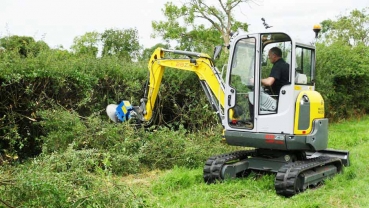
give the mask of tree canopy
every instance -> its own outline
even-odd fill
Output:
[[[113,29],[109,29],[104,31],[101,35],[101,40],[103,45],[102,56],[111,55],[116,55],[121,57],[125,57],[131,59],[135,59],[137,58],[139,54],[139,50],[141,49],[139,42],[138,30],[136,29],[129,29],[119,30]]]
[[[16,51],[19,55],[23,57],[27,57],[31,55],[37,55],[41,50],[45,49],[49,49],[49,47],[45,42],[41,40],[39,41],[35,41],[34,38],[26,36],[22,36],[12,35],[13,36],[8,36],[0,39],[0,47],[4,48],[4,50],[11,51]]]
[[[88,32],[81,36],[79,36],[74,38],[73,44],[71,48],[76,54],[80,54],[91,55],[95,57],[97,56],[99,43],[100,41],[100,37],[101,35],[97,32]]]
[[[139,42],[138,30],[134,28],[130,28],[128,29],[108,29],[101,33],[95,32],[88,32],[81,36],[76,37],[73,44],[71,48],[74,53],[78,55],[91,55],[96,57],[99,51],[99,47],[102,47],[101,56],[110,56],[114,55],[127,60],[134,60],[138,59],[140,54],[141,46]]]
[[[369,16],[367,8],[360,10],[355,9],[346,15],[341,15],[334,19],[330,19],[322,21],[322,36],[316,45],[317,49],[317,64],[316,62],[317,74],[316,80],[318,91],[325,97],[327,112],[327,116],[334,119],[343,118],[354,116],[369,112],[369,106],[366,100],[369,93]]]
[[[213,1],[195,0],[187,0],[180,7],[171,2],[167,2],[162,10],[166,18],[166,21],[153,21],[152,26],[154,30],[154,37],[160,36],[166,40],[173,40],[177,41],[182,49],[192,49],[210,44],[218,44],[222,42],[228,46],[231,32],[240,29],[247,31],[248,27],[247,23],[237,21],[234,16],[234,9],[242,4],[250,2],[252,0],[223,0]]]
[[[339,41],[345,44],[353,46],[360,44],[369,45],[369,18],[368,7],[361,10],[355,9],[347,15],[342,15],[337,18],[337,20],[333,20],[329,19],[322,22],[321,21],[322,29],[323,40],[328,42],[326,43],[331,43],[335,41]]]

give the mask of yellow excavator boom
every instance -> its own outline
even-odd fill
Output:
[[[194,72],[198,77],[200,81],[204,81],[203,84],[206,85],[204,90],[207,90],[209,94],[211,93],[219,104],[224,108],[224,84],[222,80],[219,72],[214,65],[212,58],[208,55],[203,53],[199,53],[184,51],[172,50],[157,48],[152,55],[150,59],[148,64],[149,76],[149,81],[148,90],[145,107],[143,115],[143,120],[148,121],[152,118],[153,112],[160,87],[161,81],[166,67]],[[165,53],[170,53],[184,55],[190,57],[181,59],[179,58],[169,58],[165,57]],[[145,102],[145,99],[141,101],[141,102]]]

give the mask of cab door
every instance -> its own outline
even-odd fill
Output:
[[[254,131],[256,127],[254,120],[254,105],[258,106],[258,99],[254,96],[255,92],[258,92],[259,85],[254,85],[260,80],[254,79],[259,77],[258,71],[259,65],[259,36],[257,35],[246,35],[244,36],[240,36],[234,40],[231,48],[230,49],[230,58],[228,61],[228,65],[225,92],[225,113],[226,115],[223,124],[226,129],[237,129],[247,131]]]

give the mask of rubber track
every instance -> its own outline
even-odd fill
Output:
[[[297,161],[293,163],[289,163],[281,167],[278,172],[275,179],[275,189],[277,194],[285,196],[290,197],[296,194],[304,191],[297,188],[296,183],[299,175],[305,171],[318,167],[324,166],[330,164],[338,165],[337,170],[339,174],[343,167],[340,159],[326,156],[320,156],[322,157],[313,158],[308,160],[302,161]],[[303,185],[309,185],[308,183]],[[322,181],[324,180],[322,177]]]
[[[255,150],[245,150],[243,151],[238,151],[230,153],[214,156],[210,157],[205,163],[205,165],[203,171],[203,176],[205,183],[209,184],[214,183],[217,181],[221,181],[225,178],[221,175],[222,168],[224,164],[230,161],[237,160],[242,160],[247,158],[255,153]]]

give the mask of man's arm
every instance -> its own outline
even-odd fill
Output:
[[[269,77],[261,80],[262,85],[266,86],[270,86],[274,83],[275,79],[274,77]]]

